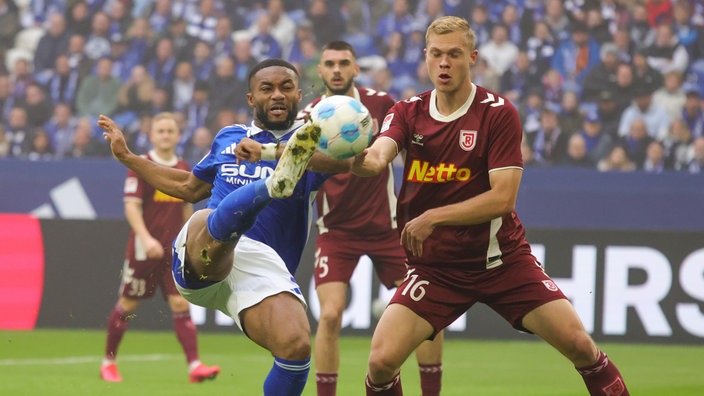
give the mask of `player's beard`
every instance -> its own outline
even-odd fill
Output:
[[[297,106],[292,106],[288,108],[288,114],[285,120],[281,121],[272,121],[268,118],[268,114],[263,106],[257,106],[255,114],[256,119],[263,125],[266,130],[286,130],[290,128],[293,124],[296,118],[297,114]]]
[[[335,89],[332,87],[327,83],[324,83],[331,94],[332,95],[346,95],[349,90],[353,84],[355,80],[351,79],[344,85],[344,87],[339,89]]]

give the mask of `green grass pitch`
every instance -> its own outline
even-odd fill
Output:
[[[170,396],[203,394],[216,395],[262,395],[261,384],[272,363],[270,355],[239,333],[201,333],[199,337],[200,354],[204,363],[221,365],[222,371],[217,380],[199,384],[188,384],[185,360],[173,333],[135,330],[127,332],[121,346],[118,362],[124,381],[118,384],[101,382],[98,375],[105,339],[104,332],[97,330],[42,330],[23,332],[0,331],[0,394],[16,396],[99,395]],[[581,379],[570,366],[569,362],[546,344],[540,342],[463,340],[454,338],[446,341],[444,353],[443,396],[516,396],[574,396],[587,394]],[[632,395],[645,396],[675,395],[680,396],[704,396],[704,345],[692,346],[625,344],[601,344],[603,348],[618,365],[626,380]],[[341,341],[341,366],[338,392],[339,396],[364,395],[363,383],[369,342],[367,337],[343,337]],[[406,395],[420,395],[415,361],[411,358],[403,368],[402,377]],[[314,377],[312,373],[303,395],[315,395]]]

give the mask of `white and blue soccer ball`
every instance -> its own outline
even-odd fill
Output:
[[[373,131],[373,124],[371,116],[367,108],[359,101],[351,97],[343,95],[334,95],[322,99],[313,109],[311,113],[311,120],[321,127],[321,135],[318,146],[318,150],[331,158],[342,159],[353,157],[365,149],[371,142]]]

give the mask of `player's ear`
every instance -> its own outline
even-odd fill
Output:
[[[478,56],[478,51],[479,50],[475,49],[470,53],[470,61],[469,65],[472,66],[476,63]]]
[[[246,93],[246,96],[248,104],[250,107],[254,107],[254,100],[253,96],[251,92],[247,92],[249,93]]]

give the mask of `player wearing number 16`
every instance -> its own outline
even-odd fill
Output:
[[[434,89],[394,105],[386,116],[379,136],[368,151],[356,157],[353,171],[359,175],[372,175],[384,170],[399,151],[406,150],[402,184],[397,211],[402,243],[408,257],[409,272],[381,317],[373,335],[366,382],[366,395],[401,395],[400,368],[407,357],[422,341],[434,336],[478,302],[486,304],[517,329],[533,333],[548,342],[568,359],[582,377],[590,395],[629,395],[619,370],[593,342],[570,303],[532,255],[523,227],[514,209],[522,175],[521,139],[522,128],[516,109],[504,98],[472,83],[469,68],[478,60],[474,34],[465,18],[442,17],[430,23],[426,35],[425,61]]]

